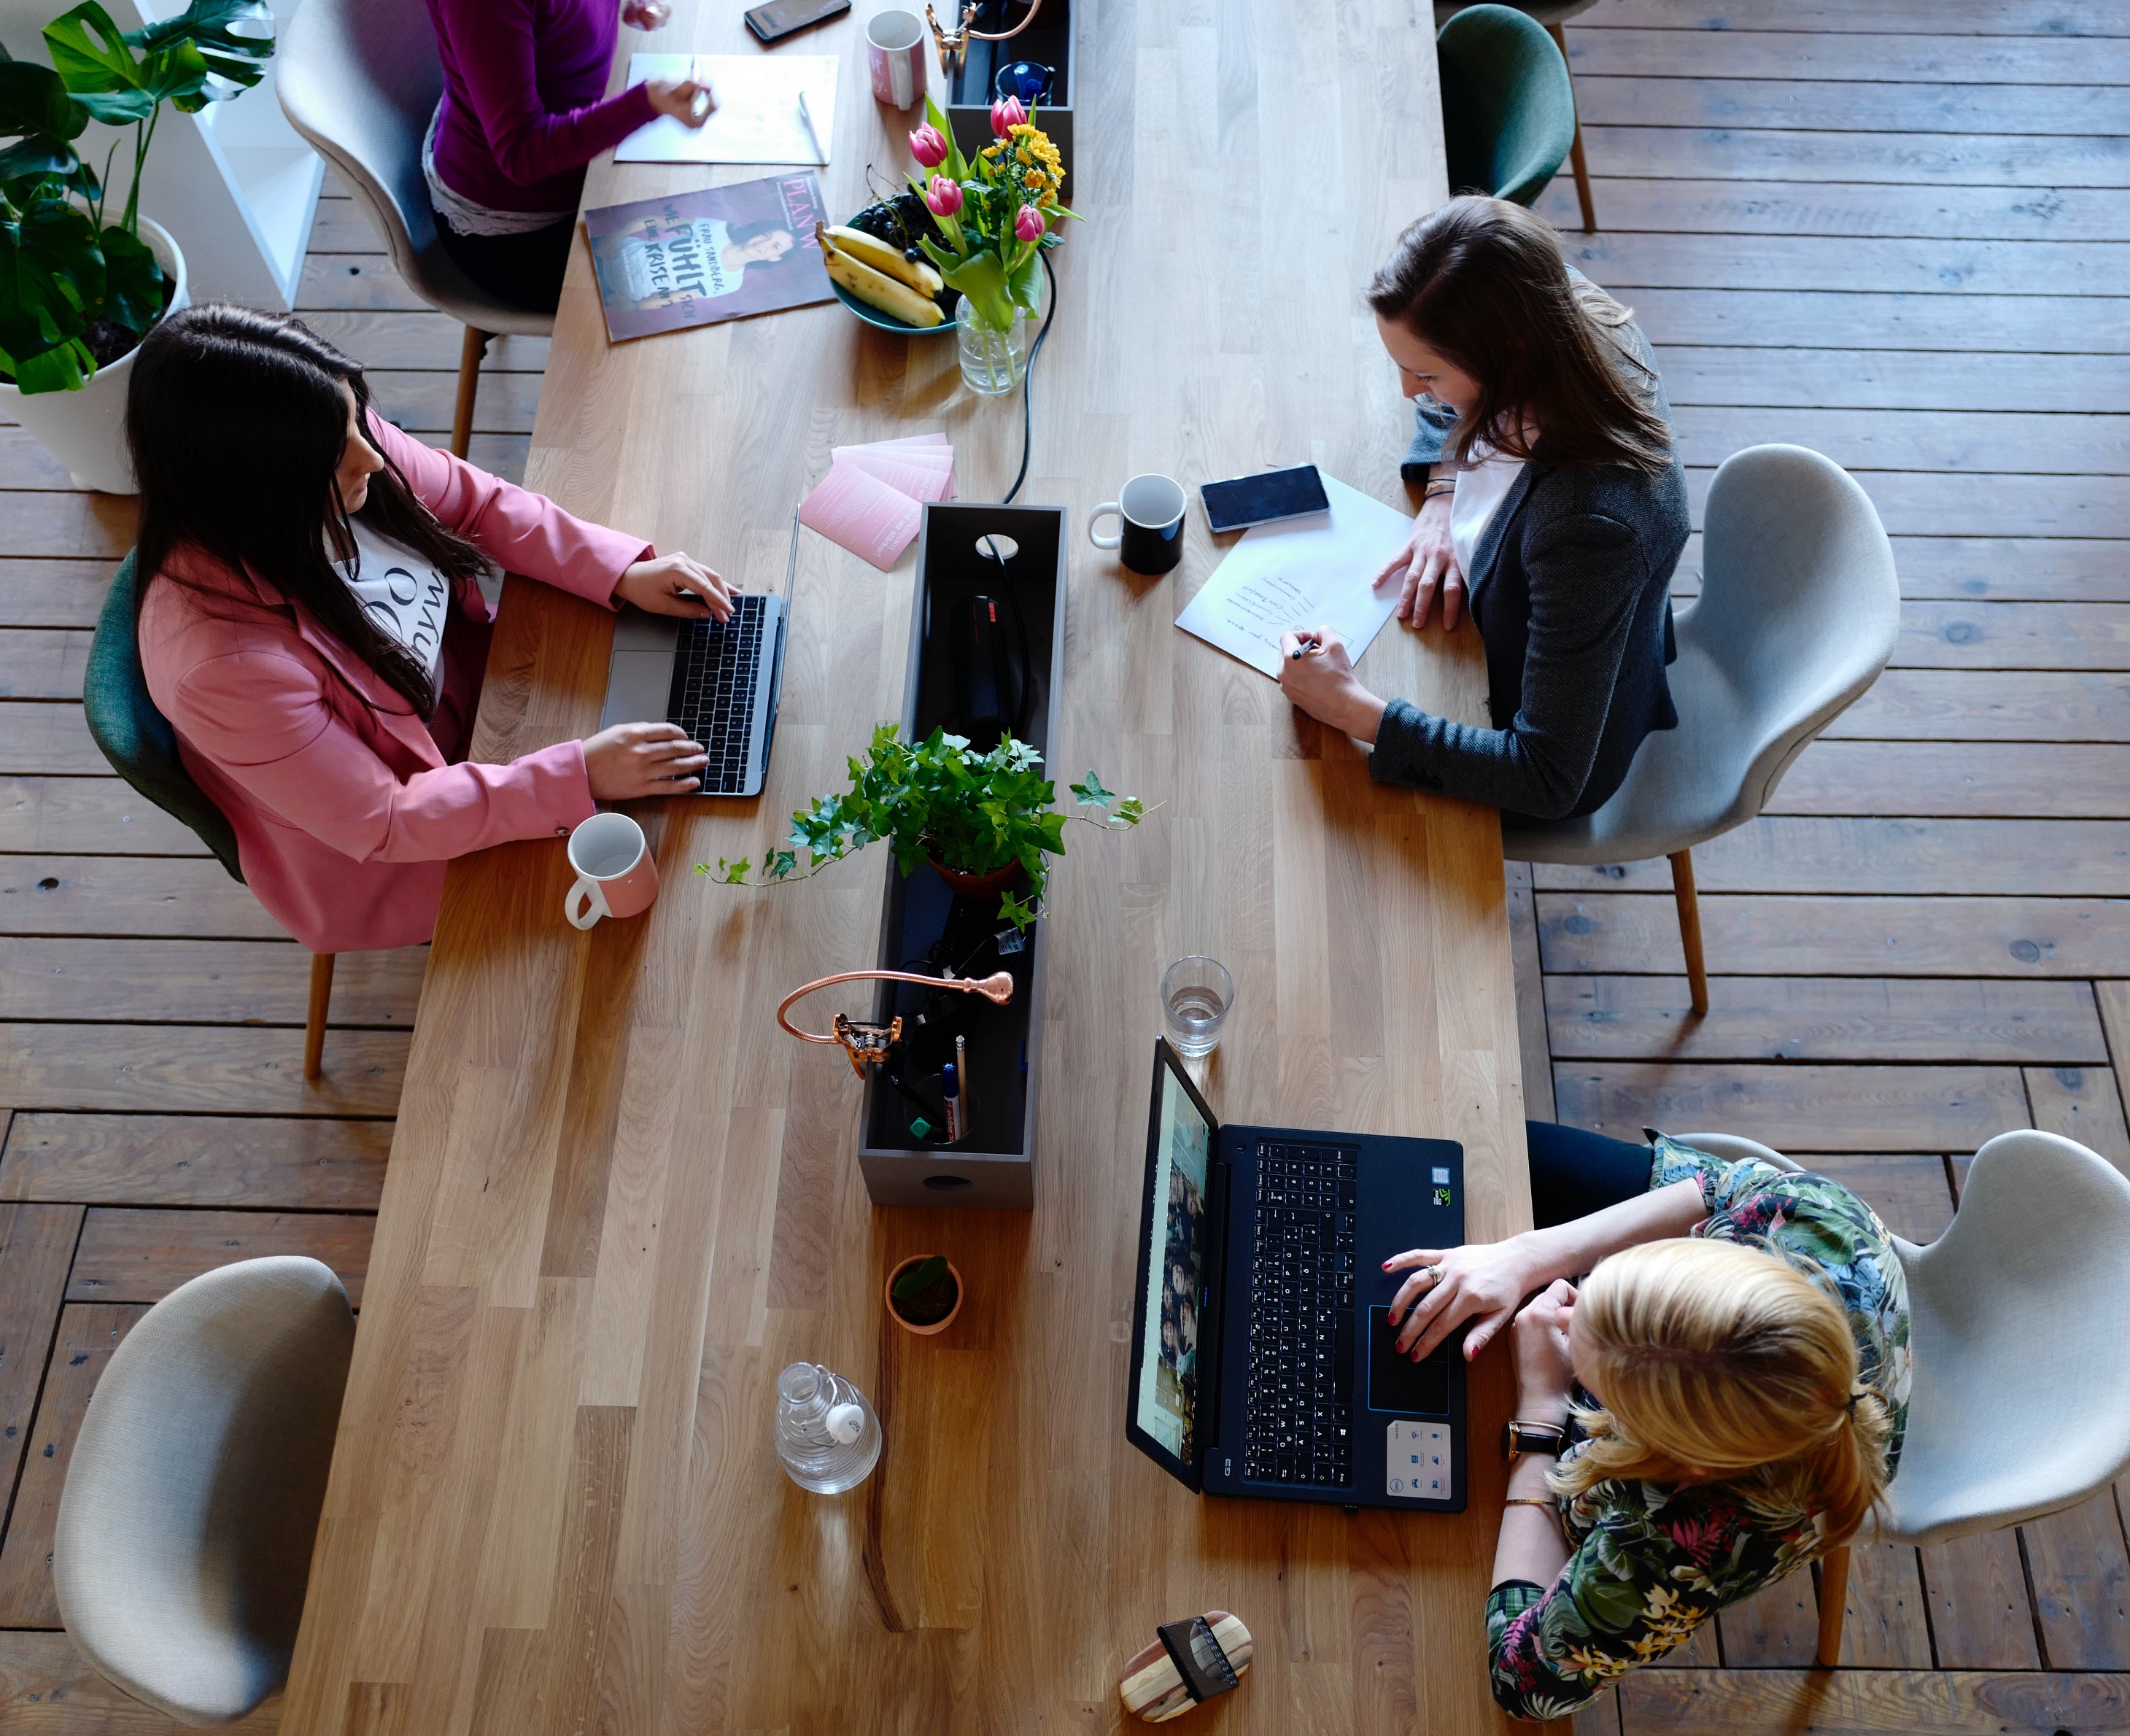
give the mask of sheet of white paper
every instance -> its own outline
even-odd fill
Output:
[[[718,105],[700,129],[690,129],[671,117],[661,116],[627,137],[615,150],[617,161],[816,164],[832,149],[838,61],[837,55],[697,55],[636,53],[631,55],[629,82],[693,77],[710,85]],[[798,95],[804,90],[814,125],[810,136],[798,107]]]
[[[1395,585],[1375,593],[1370,582],[1411,537],[1411,517],[1327,476],[1322,477],[1331,510],[1250,529],[1176,619],[1178,626],[1272,677],[1279,674],[1281,634],[1325,623],[1338,632],[1357,661],[1392,613],[1398,593]]]

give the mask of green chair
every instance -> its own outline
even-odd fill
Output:
[[[1480,3],[1456,12],[1438,33],[1437,51],[1449,185],[1453,193],[1478,191],[1530,207],[1534,205],[1574,148],[1576,135],[1574,95],[1564,58],[1544,26],[1522,12],[1505,5]]]
[[[244,883],[236,835],[227,818],[193,780],[180,761],[174,727],[155,705],[146,684],[136,637],[137,578],[136,556],[130,551],[114,576],[93,637],[85,676],[84,698],[86,720],[92,736],[119,776],[145,798],[191,828],[237,882]],[[303,1077],[318,1077],[334,968],[334,954],[313,954]]]
[[[1567,62],[1568,50],[1563,25],[1596,5],[1598,0],[1515,0],[1516,7],[1545,27]],[[1578,112],[1570,155],[1583,231],[1594,233],[1598,227],[1580,126]],[[1455,13],[1464,9],[1467,0],[1435,0],[1434,21],[1439,31]]]

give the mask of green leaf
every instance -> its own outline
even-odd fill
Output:
[[[1091,769],[1083,782],[1068,786],[1081,806],[1106,808],[1109,804],[1115,799],[1115,794],[1103,786],[1096,773]]]
[[[984,251],[959,260],[928,245],[927,251],[945,282],[967,298],[982,321],[994,330],[1006,331],[1011,327],[1014,308],[1003,265],[994,252]]]
[[[74,95],[138,88],[141,84],[140,65],[121,31],[97,0],[83,0],[83,3],[46,26],[43,32],[54,69]]]
[[[1023,904],[1011,892],[1002,896],[1000,910],[1001,918],[1024,933],[1039,918],[1040,912],[1029,904]],[[1031,891],[1031,899],[1036,895]]]
[[[948,1262],[943,1256],[933,1255],[907,1270],[895,1281],[891,1293],[897,1300],[909,1301],[933,1287],[948,1275]]]
[[[143,90],[129,88],[109,93],[85,92],[79,93],[78,102],[91,118],[111,125],[128,125],[147,119],[156,109],[157,99]]]
[[[1146,810],[1141,799],[1135,798],[1125,798],[1118,806],[1116,818],[1125,826],[1135,826],[1141,821]]]
[[[106,285],[102,314],[136,334],[144,334],[162,313],[164,274],[146,244],[120,227],[107,227],[102,232],[101,245],[106,268]]]
[[[778,851],[771,855],[766,871],[772,880],[782,880],[791,874],[796,865],[796,856],[791,851]]]
[[[0,184],[55,176],[68,181],[84,166],[71,146],[50,137],[34,136],[20,139],[0,151]]]
[[[724,884],[734,885],[743,884],[752,866],[750,858],[743,857],[730,861],[721,856],[718,860],[717,870]]]
[[[68,96],[63,80],[55,71],[36,63],[0,60],[0,136],[43,136],[54,141],[70,141],[79,136],[89,118],[84,110]]]
[[[264,75],[264,62],[273,55],[276,45],[272,12],[259,0],[194,0],[184,13],[127,34],[127,44],[150,52],[182,41],[195,47],[208,74],[241,88],[256,85]]]

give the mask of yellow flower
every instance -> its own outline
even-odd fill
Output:
[[[1040,172],[1030,170],[1022,177],[1024,184],[1031,189],[1040,188],[1045,184],[1045,178]]]
[[[1625,1672],[1631,1667],[1627,1661],[1603,1653],[1572,1645],[1566,1648],[1559,1663],[1560,1674],[1577,1677],[1594,1686]]]

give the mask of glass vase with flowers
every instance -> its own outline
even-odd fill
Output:
[[[922,237],[917,242],[959,298],[955,308],[963,383],[976,393],[991,395],[1010,391],[1025,373],[1028,322],[1041,316],[1044,291],[1043,252],[1058,244],[1058,224],[1072,214],[1060,203],[1064,174],[1056,148],[1016,98],[994,103],[991,111],[994,142],[967,158],[955,143],[946,117],[928,95],[926,123],[909,135],[912,153],[923,172],[910,178],[938,226],[940,238]]]

